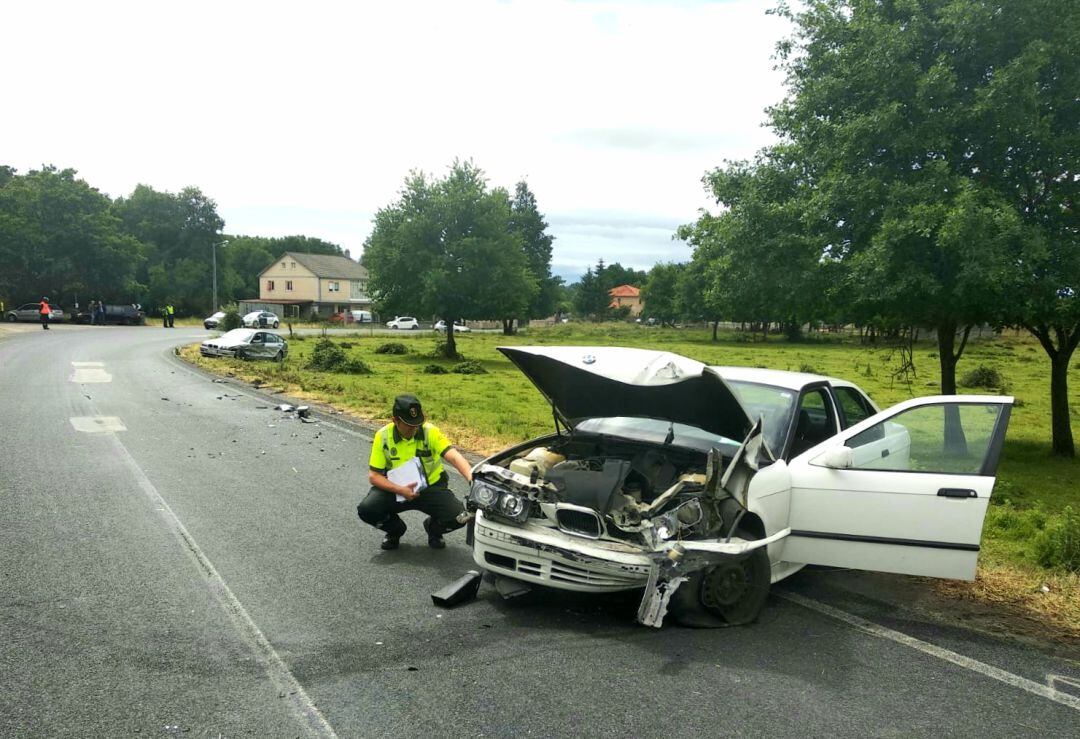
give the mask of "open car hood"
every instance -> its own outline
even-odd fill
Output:
[[[622,416],[652,418],[684,424],[737,441],[745,437],[751,426],[748,416],[731,389],[721,378],[702,363],[673,353],[633,348],[565,346],[519,347],[497,348],[525,374],[552,405],[559,418],[570,428],[585,419]]]

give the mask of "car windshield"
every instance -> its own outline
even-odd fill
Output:
[[[650,418],[628,417],[588,418],[578,424],[575,430],[658,444],[663,444],[670,430],[674,431],[671,444],[704,452],[714,447],[721,446],[737,447],[740,442],[707,432],[697,427]]]
[[[235,329],[226,333],[220,337],[219,341],[247,341],[253,336],[254,332],[246,329]]]
[[[728,380],[727,384],[732,388],[751,421],[755,421],[759,418],[763,419],[762,431],[770,450],[775,456],[781,453],[794,411],[797,392],[790,389],[749,382]]]

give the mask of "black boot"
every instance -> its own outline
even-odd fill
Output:
[[[444,549],[446,545],[441,533],[438,532],[438,527],[430,517],[424,521],[423,526],[428,535],[428,546],[435,549]]]
[[[384,539],[380,546],[381,550],[394,550],[399,547],[400,537],[396,536],[391,536],[390,534],[386,534]]]

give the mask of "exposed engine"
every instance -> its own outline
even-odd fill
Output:
[[[724,527],[723,507],[732,518],[730,495],[720,488],[721,459],[718,453],[707,454],[677,447],[659,449],[654,445],[617,441],[607,437],[569,437],[493,460],[498,463],[482,465],[476,472],[469,505],[504,519],[554,527],[566,533],[592,539],[614,539],[652,550],[665,541],[717,537]]]

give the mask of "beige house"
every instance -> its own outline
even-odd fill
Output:
[[[368,293],[368,270],[348,257],[286,252],[259,274],[259,299],[241,301],[241,311],[270,310],[284,317],[300,318],[315,315],[325,317],[351,310],[369,310],[372,302]]]

